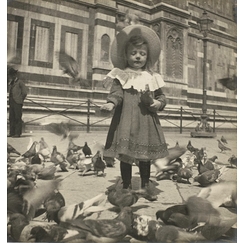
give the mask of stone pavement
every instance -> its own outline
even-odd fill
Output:
[[[61,174],[64,179],[63,179],[60,190],[64,197],[67,205],[77,203],[91,198],[105,191],[107,187],[113,184],[120,175],[119,166],[119,161],[117,161],[114,166],[106,168],[105,172],[105,176],[95,176],[92,171],[83,176],[79,171],[71,169],[67,172],[62,172],[58,171],[57,174]],[[170,180],[164,180],[156,181],[155,176],[155,169],[152,165],[151,172],[151,179],[156,186],[156,191],[158,194],[158,200],[154,202],[150,202],[144,199],[140,198],[137,203],[133,207],[135,212],[139,214],[144,214],[155,218],[155,212],[160,209],[165,209],[170,206],[183,203],[189,197],[198,193],[201,189],[196,182],[191,179],[192,184],[177,183]],[[218,133],[216,138],[191,138],[189,133],[185,133],[181,134],[172,132],[165,132],[166,141],[169,145],[171,147],[175,146],[177,140],[180,145],[187,145],[188,141],[191,140],[193,146],[199,148],[206,147],[208,157],[212,157],[213,155],[217,155],[220,162],[228,166],[228,158],[233,154],[237,155],[237,134],[232,132],[223,134],[226,139],[231,150],[223,153],[219,151],[217,139],[221,138],[222,134]],[[19,138],[8,138],[7,141],[19,151],[24,154],[30,141],[39,141],[42,136],[50,147],[56,144],[58,151],[59,151],[66,155],[68,144],[68,140],[60,140],[61,138],[55,135],[45,131],[32,131],[34,132],[24,134]],[[74,142],[78,145],[83,145],[86,140],[91,148],[98,142],[104,144],[105,142],[107,132],[95,131],[88,133],[81,131],[79,137]],[[237,170],[234,168],[229,168],[222,177],[222,180],[236,180],[237,174]],[[134,189],[139,188],[140,183],[140,179],[137,166],[133,166],[133,178],[132,183]],[[100,218],[111,218],[116,215],[112,210],[108,210],[101,213]],[[196,175],[198,171],[194,170],[194,175]]]

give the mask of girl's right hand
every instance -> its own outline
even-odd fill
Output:
[[[105,104],[99,108],[102,110],[112,111],[115,105],[112,103],[107,103]]]

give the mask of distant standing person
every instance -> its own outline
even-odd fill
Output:
[[[18,78],[18,70],[13,69],[15,68],[10,68],[8,71],[8,75],[9,95],[9,115],[10,131],[8,135],[8,137],[12,137],[16,138],[21,136],[22,132],[22,109],[23,103],[27,95],[27,89],[23,81]]]

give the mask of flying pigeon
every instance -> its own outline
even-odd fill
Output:
[[[224,87],[228,89],[233,91],[237,90],[237,77],[238,76],[234,75],[230,78],[231,77],[227,78],[218,79],[218,82]]]
[[[71,78],[69,83],[71,84],[77,82],[79,82],[81,86],[88,87],[90,87],[90,83],[86,80],[81,77],[82,73],[81,72],[80,64],[71,56],[69,55],[64,51],[59,51],[61,52],[56,52],[56,56],[58,59],[60,65],[63,70],[63,73],[69,75],[70,77]]]

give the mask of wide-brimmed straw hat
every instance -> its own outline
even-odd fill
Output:
[[[126,68],[127,63],[125,55],[125,50],[126,44],[132,36],[139,36],[143,37],[146,41],[148,45],[149,53],[149,60],[151,67],[153,66],[158,59],[161,51],[161,47],[160,40],[156,33],[151,28],[138,24],[134,24],[136,25],[131,25],[126,27],[119,32],[113,42],[111,46],[111,60],[115,68],[116,67],[122,69]]]

